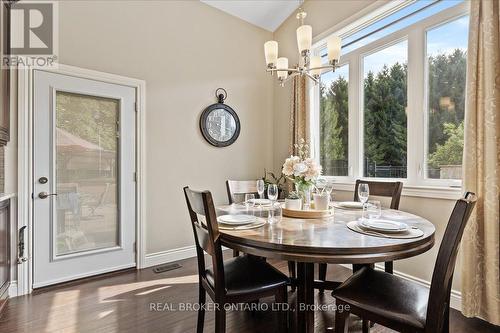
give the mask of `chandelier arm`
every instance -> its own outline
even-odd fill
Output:
[[[304,72],[306,76],[313,80],[317,85],[319,82],[319,80],[307,71],[305,72]]]
[[[315,67],[313,68],[309,68],[308,71],[317,70],[322,70],[326,69],[335,71],[336,68],[339,68],[339,66],[326,65],[326,66]]]
[[[279,69],[275,68],[269,69],[270,68],[266,69],[266,72],[281,72],[285,71],[289,73],[299,73],[300,71],[299,69],[295,68],[285,68]]]
[[[290,75],[285,79],[282,82],[283,84],[289,81],[295,77],[296,76],[300,75],[300,73],[298,72],[296,72]]]

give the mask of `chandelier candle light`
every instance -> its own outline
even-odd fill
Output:
[[[311,56],[312,36],[312,26],[304,24],[304,20],[308,13],[300,9],[296,16],[301,25],[296,29],[297,37],[297,42],[300,55],[302,61],[293,68],[289,68],[288,58],[284,57],[278,57],[278,41],[267,41],[264,45],[265,56],[267,67],[267,72],[274,74],[276,71],[280,85],[283,86],[285,82],[297,75],[305,75],[314,81],[315,84],[319,83],[321,72],[335,71],[338,66],[341,50],[341,38],[337,36],[330,37],[327,41],[328,65],[322,65],[321,57],[316,55]]]

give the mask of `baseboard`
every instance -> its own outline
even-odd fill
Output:
[[[416,283],[425,287],[430,288],[430,282],[420,278],[404,273],[400,271],[394,270],[394,275],[402,278]],[[462,297],[461,292],[452,289],[450,296],[450,307],[456,310],[461,311]],[[375,266],[377,269],[384,270],[384,264],[376,264]],[[339,265],[347,268],[352,269],[352,265],[348,264]]]
[[[158,265],[184,259],[190,258],[196,256],[196,248],[194,245],[175,249],[148,254],[146,254],[144,268]]]
[[[8,290],[8,294],[10,298],[17,297],[18,295],[18,288],[17,281],[11,281],[10,284],[10,286]]]

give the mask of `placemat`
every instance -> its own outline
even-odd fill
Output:
[[[423,236],[424,232],[419,229],[410,228],[406,233],[401,233],[387,234],[376,231],[366,230],[358,226],[358,221],[350,221],[345,225],[350,229],[356,232],[371,236],[384,238],[405,239],[418,238]]]
[[[258,221],[251,224],[238,226],[232,226],[224,225],[220,223],[218,225],[219,230],[245,230],[257,228],[264,226],[267,223],[264,221]]]

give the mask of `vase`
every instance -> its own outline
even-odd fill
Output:
[[[302,208],[302,199],[293,199],[285,198],[285,207],[286,209],[295,210],[301,210]]]
[[[300,183],[296,183],[295,185],[297,193],[299,193],[299,194],[302,199],[303,209],[306,210],[310,208],[311,200],[311,196],[312,186],[309,184]]]
[[[314,205],[315,210],[328,210],[329,206],[329,195],[328,193],[324,193],[318,194],[320,193],[315,193],[314,195],[313,193]]]

